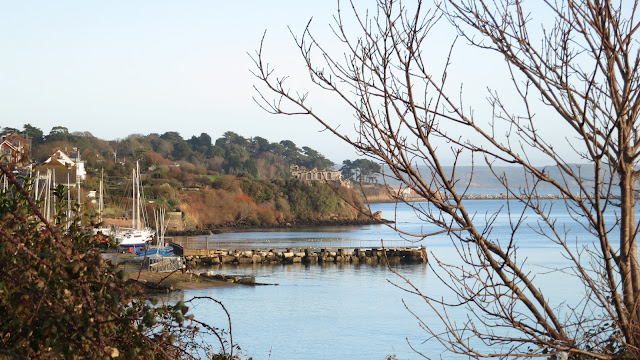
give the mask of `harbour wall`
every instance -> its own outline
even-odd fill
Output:
[[[351,249],[288,249],[281,251],[273,250],[237,250],[229,249],[207,250],[199,250],[197,254],[187,249],[182,249],[185,260],[188,268],[194,268],[200,266],[208,266],[222,264],[242,265],[247,264],[318,264],[329,263],[352,264],[385,264],[388,260],[389,264],[426,264],[428,259],[426,249],[422,247],[407,248],[363,249],[359,248]]]

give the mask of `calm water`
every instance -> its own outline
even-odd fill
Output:
[[[393,353],[400,359],[414,359],[419,357],[408,344],[429,356],[438,357],[442,350],[435,341],[424,342],[429,337],[420,327],[418,320],[404,307],[403,300],[408,307],[430,325],[439,323],[421,299],[400,289],[392,284],[404,285],[403,280],[383,266],[330,264],[326,265],[293,265],[233,267],[215,268],[216,272],[257,276],[257,282],[279,284],[275,286],[240,287],[194,290],[171,296],[188,299],[195,296],[210,296],[223,302],[231,314],[234,342],[240,345],[244,352],[256,359],[382,359]],[[358,227],[332,227],[232,233],[215,235],[214,241],[236,243],[250,246],[268,243],[274,247],[379,246],[381,240],[390,245],[405,245],[407,239],[383,224]],[[551,298],[553,304],[576,301],[581,295],[579,284],[569,276],[558,274],[545,274],[547,268],[566,264],[557,246],[538,235],[527,226],[522,226],[517,238],[520,246],[519,259],[526,259],[529,269],[538,273],[537,283]],[[407,206],[392,204],[376,204],[371,210],[382,210],[384,218],[396,220],[398,228],[410,232],[428,232],[435,229],[420,221]],[[448,296],[445,288],[426,265],[398,266],[398,271],[409,279],[422,291],[432,296]],[[431,256],[455,262],[457,255],[448,237],[443,234],[414,243],[426,246]],[[201,300],[192,308],[196,317],[218,327],[226,327],[226,317],[215,304]],[[478,223],[484,223],[485,215],[497,211],[506,202],[498,200],[475,200],[467,203],[475,211]],[[510,230],[508,213],[497,216],[491,238],[503,241]],[[584,230],[574,226],[568,229],[570,237],[580,243],[591,242]],[[559,222],[573,223],[569,216],[559,205],[555,215]],[[465,312],[461,308],[449,314],[454,318],[464,319]],[[533,215],[526,219],[527,225],[534,226],[537,221]],[[444,358],[453,358],[445,353]]]

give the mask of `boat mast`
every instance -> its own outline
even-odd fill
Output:
[[[71,174],[67,173],[67,201],[66,228],[68,229],[70,228],[71,214],[71,196],[70,179],[70,175]]]
[[[50,189],[51,173],[51,169],[47,169],[47,172],[45,182],[45,187],[43,191],[44,197],[44,210],[46,220],[49,221],[50,219]]]
[[[39,196],[38,191],[39,193],[39,188],[40,176],[39,171],[37,171],[35,179],[34,190],[34,200],[37,202],[39,200]]]
[[[135,187],[136,182],[135,173],[135,169],[133,169],[132,172],[132,229],[136,229],[136,185]]]
[[[50,206],[52,210],[51,216],[55,217],[56,213],[57,213],[55,197],[56,181],[56,176],[55,167],[52,172],[52,180],[51,187],[49,192],[50,196]],[[49,221],[51,221],[55,218],[49,218]],[[54,193],[51,193],[52,188],[54,191]]]
[[[138,230],[142,230],[141,214],[141,210],[142,204],[141,205],[140,182],[140,178],[139,163],[137,160],[136,165],[136,184],[137,190],[136,194],[137,200],[137,209],[136,207],[137,215],[137,228]]]
[[[101,177],[99,191],[99,222],[102,223],[103,219],[104,202],[103,199],[104,192],[103,187],[104,169],[102,169],[101,173]]]

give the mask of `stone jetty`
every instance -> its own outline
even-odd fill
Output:
[[[383,264],[387,261],[391,264],[427,264],[427,255],[425,247],[403,247],[405,248],[365,249],[358,248],[352,249],[288,249],[280,251],[276,250],[245,250],[237,249],[233,250],[225,249],[200,251],[196,254],[189,254],[189,249],[183,249],[184,257],[188,267],[207,266],[221,264],[247,265],[252,264],[323,264],[328,263],[351,264]]]

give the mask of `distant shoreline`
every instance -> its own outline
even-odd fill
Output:
[[[356,226],[382,224],[393,223],[393,221],[382,219],[364,218],[366,219],[341,219],[319,220],[304,220],[292,221],[272,226],[250,226],[246,225],[232,226],[227,225],[213,226],[200,229],[176,231],[168,231],[166,236],[188,236],[211,235],[218,233],[233,232],[239,232],[249,230],[280,229],[297,228],[313,226],[313,227],[336,226]]]
[[[462,200],[504,200],[509,199],[518,200],[516,196],[503,193],[499,194],[466,194],[462,196]],[[404,197],[403,199],[368,199],[370,204],[379,203],[409,202],[427,202],[422,196],[414,195]],[[543,200],[557,200],[568,199],[568,197],[564,195],[554,194],[547,194],[543,195],[539,195],[532,198]],[[578,197],[584,199],[589,198],[585,194]]]

